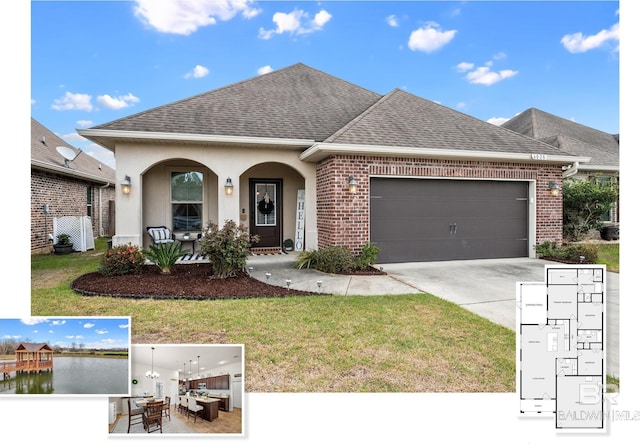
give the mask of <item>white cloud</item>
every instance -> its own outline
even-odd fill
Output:
[[[22,336],[16,335],[5,335],[1,337],[3,338],[1,339],[18,339]]]
[[[92,323],[86,323],[83,325],[83,329],[84,328],[88,329],[93,327],[94,326],[96,325]]]
[[[78,142],[82,142],[86,141],[86,139],[75,132],[67,134],[61,136],[61,138],[73,145],[74,143]]]
[[[85,153],[91,156],[100,162],[114,169],[115,169],[115,160],[114,153],[96,144],[91,144],[83,149]]]
[[[580,32],[572,34],[568,34],[562,37],[561,42],[569,53],[581,53],[604,46],[608,42],[616,42],[615,52],[619,50],[619,23],[615,23],[609,30],[602,30],[596,34],[587,36]]]
[[[480,84],[489,86],[506,79],[514,76],[518,74],[518,71],[510,70],[491,71],[489,66],[482,66],[484,67],[479,67],[473,71],[469,72],[466,76],[466,78],[470,83],[475,84]]]
[[[100,329],[102,330],[96,330],[96,333],[100,335],[107,334],[108,332],[108,330]]]
[[[96,101],[101,105],[107,108],[114,110],[125,108],[132,106],[132,104],[139,102],[139,98],[135,97],[130,93],[124,96],[113,97],[107,94],[103,95],[97,97]]]
[[[399,26],[399,22],[396,16],[395,15],[391,15],[387,17],[386,18],[385,20],[388,25],[392,27],[397,27]]]
[[[92,125],[93,125],[94,122],[90,120],[79,120],[75,122],[77,123],[76,124],[82,127],[88,127]]]
[[[51,107],[56,110],[60,111],[69,110],[73,110],[92,111],[93,107],[91,103],[91,96],[87,94],[76,93],[66,92],[64,97],[55,100]]]
[[[66,324],[66,320],[54,321],[56,320],[52,321],[51,325],[56,326],[62,325]]]
[[[461,72],[465,72],[470,70],[474,68],[475,65],[473,63],[467,62],[460,62],[456,67],[457,71]]]
[[[191,72],[187,73],[184,77],[188,79],[191,78],[201,78],[207,76],[209,73],[209,69],[201,65],[196,65],[192,70]]]
[[[493,124],[497,126],[501,126],[504,123],[510,120],[509,118],[499,117],[493,117],[489,119],[488,118],[487,122]]]
[[[201,27],[215,25],[218,20],[227,21],[232,19],[240,12],[244,18],[250,19],[258,15],[262,11],[252,7],[253,0],[137,0],[134,9],[135,16],[148,26],[160,32],[183,35],[188,35],[196,31]]]
[[[270,65],[266,65],[261,67],[257,70],[257,72],[260,76],[261,75],[269,73],[273,71],[273,69]]]
[[[450,42],[454,37],[457,32],[456,30],[442,31],[437,23],[429,23],[423,27],[413,31],[410,35],[408,45],[411,50],[416,51],[420,51],[430,53],[435,51],[441,48]]]
[[[296,9],[289,13],[278,12],[274,13],[272,20],[276,25],[276,29],[266,30],[260,27],[259,34],[260,39],[268,40],[275,35],[280,35],[286,33],[293,35],[297,35],[306,34],[322,30],[325,24],[329,22],[333,16],[325,10],[316,13],[313,19],[309,20],[309,14],[302,10]]]
[[[33,318],[27,318],[21,319],[21,322],[26,325],[36,325],[40,323],[47,322],[48,322],[48,318],[31,317]]]
[[[118,327],[122,329],[124,329],[129,328],[129,324],[119,324]]]
[[[467,103],[463,102],[459,102],[456,104],[456,108],[459,109],[465,109],[467,107]]]

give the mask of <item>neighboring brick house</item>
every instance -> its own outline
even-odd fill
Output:
[[[535,245],[544,241],[562,242],[562,197],[551,193],[552,185],[562,186],[563,169],[590,160],[453,110],[398,89],[383,96],[299,63],[289,67],[77,132],[115,153],[118,181],[131,180],[130,193],[116,192],[117,217],[114,243],[148,244],[145,226],[164,225],[176,232],[203,230],[208,223],[221,224],[228,219],[246,225],[252,234],[261,235],[260,247],[279,247],[289,238],[308,250],[343,244],[356,251],[369,242],[380,247],[379,263],[392,262],[535,256]]]
[[[87,154],[71,146],[32,117],[31,122],[31,253],[51,252],[53,229],[53,218],[65,216],[90,216],[94,237],[113,235],[114,221],[110,220],[115,210],[114,204],[115,192],[115,171]],[[60,146],[64,146],[79,155],[73,160],[67,162],[56,148]]]
[[[530,108],[520,113],[500,126],[512,130],[554,146],[563,152],[579,156],[585,156],[591,159],[587,162],[576,163],[575,168],[568,169],[563,173],[564,177],[587,178],[599,177],[607,179],[619,177],[619,134],[609,134],[534,108]],[[614,223],[619,223],[619,203],[605,218],[605,222]]]

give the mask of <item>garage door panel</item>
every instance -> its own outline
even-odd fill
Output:
[[[399,179],[371,178],[370,241],[380,247],[379,262],[424,261],[528,256],[528,186],[526,182],[420,179]]]

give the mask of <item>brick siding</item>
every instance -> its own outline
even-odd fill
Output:
[[[369,241],[369,180],[370,176],[450,178],[528,180],[537,180],[536,231],[536,244],[548,241],[562,243],[562,196],[551,196],[548,189],[548,181],[555,181],[562,187],[562,168],[557,165],[530,164],[452,160],[415,159],[392,157],[377,157],[338,155],[329,157],[318,164],[316,172],[317,182],[317,210],[318,248],[340,245],[347,246],[356,253]],[[358,184],[357,192],[353,194],[348,192],[348,178],[353,175]]]
[[[50,252],[52,243],[48,238],[48,234],[53,234],[53,218],[65,216],[87,216],[87,187],[91,186],[93,190],[92,206],[93,210],[91,218],[94,237],[114,234],[108,232],[109,222],[109,200],[115,200],[115,187],[109,187],[99,190],[103,184],[98,184],[52,173],[32,169],[31,174],[31,253],[38,253]],[[100,230],[100,193],[102,193],[102,234]],[[45,204],[49,204],[49,213],[45,215],[43,208]]]

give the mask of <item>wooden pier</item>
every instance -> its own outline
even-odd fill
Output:
[[[17,346],[15,353],[17,360],[9,362],[0,362],[0,373],[2,373],[4,379],[10,378],[11,373],[25,372],[29,373],[34,372],[53,371],[53,351],[49,345],[45,343],[34,344],[32,343],[22,343]]]

